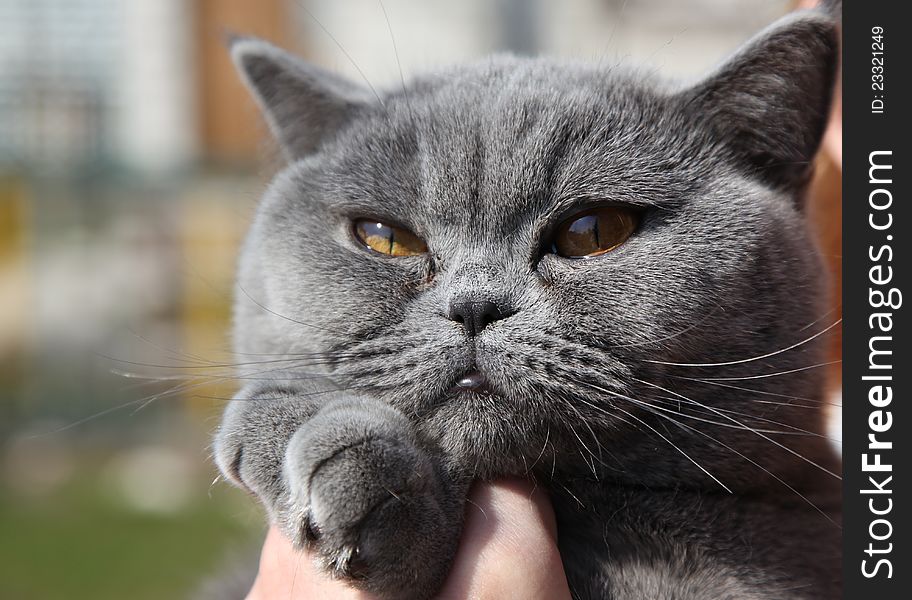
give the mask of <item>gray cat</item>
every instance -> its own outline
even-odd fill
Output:
[[[402,88],[379,92],[303,62],[259,40],[238,39],[230,52],[289,161],[264,195],[241,257],[235,318],[235,350],[249,360],[239,375],[246,384],[228,407],[215,443],[217,465],[230,480],[259,497],[275,523],[300,547],[310,547],[326,570],[384,598],[431,598],[447,574],[460,534],[469,483],[508,475],[534,478],[549,491],[556,512],[561,555],[574,597],[624,599],[831,599],[841,596],[839,461],[826,441],[822,406],[823,268],[807,231],[801,197],[827,118],[838,53],[837,28],[827,17],[811,12],[787,17],[754,39],[715,73],[692,87],[673,86],[636,72],[539,58],[499,57],[417,78]]]

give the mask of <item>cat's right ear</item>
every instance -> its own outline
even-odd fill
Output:
[[[287,161],[294,161],[312,153],[349,122],[358,112],[367,109],[373,97],[365,88],[340,76],[310,64],[262,40],[249,37],[235,37],[229,40],[231,56],[244,82],[262,111],[272,133],[280,145]]]
[[[828,120],[831,98],[839,56],[839,43],[836,23],[828,15],[815,11],[804,11],[787,16],[760,34],[710,77],[682,94],[686,108],[696,111],[696,116],[709,127],[718,143],[725,148],[744,166],[774,185],[793,188],[806,182],[811,162],[821,140]]]

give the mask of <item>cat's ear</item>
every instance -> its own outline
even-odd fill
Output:
[[[340,76],[310,64],[262,40],[246,37],[236,37],[229,40],[231,56],[241,76],[263,113],[272,133],[281,146],[286,159],[293,161],[315,152],[325,141],[348,123],[359,112],[369,105],[372,97],[365,88]]]
[[[817,150],[827,123],[839,52],[838,30],[834,22],[820,13],[810,11],[785,17],[748,43],[742,50],[702,83],[682,93],[688,111],[695,110],[697,118],[707,123],[713,135],[742,165],[773,185],[788,188],[799,186],[805,182],[810,171],[810,162]]]

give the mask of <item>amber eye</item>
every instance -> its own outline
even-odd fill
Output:
[[[355,234],[367,247],[379,253],[395,257],[412,256],[426,253],[428,249],[424,241],[405,229],[373,220],[363,219],[356,221],[354,225]]]
[[[614,249],[624,243],[636,229],[639,219],[637,212],[628,208],[616,206],[593,209],[577,214],[560,224],[556,233],[553,244],[553,252],[566,258],[583,258],[597,256]]]

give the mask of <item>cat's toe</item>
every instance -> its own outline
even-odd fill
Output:
[[[347,574],[354,557],[365,566],[382,551],[383,544],[379,543],[372,531],[404,527],[405,509],[411,498],[424,493],[424,483],[433,479],[433,472],[428,461],[422,459],[417,449],[405,443],[381,438],[368,438],[351,444],[325,458],[315,459],[306,456],[294,469],[309,476],[297,477],[291,486],[291,508],[298,525],[295,533],[301,545],[316,541],[331,571]]]
[[[281,473],[281,450],[297,428],[291,419],[280,420],[289,413],[280,402],[258,403],[243,401],[233,401],[226,410],[223,420],[214,439],[213,456],[222,476],[235,485],[259,497],[273,521],[287,508],[287,491]],[[281,422],[282,426],[275,426],[276,422]]]
[[[243,444],[224,440],[218,440],[222,443],[217,443],[214,455],[215,461],[223,477],[235,485],[249,491],[248,487],[243,480],[241,473],[241,466],[243,462],[244,449]]]
[[[298,550],[312,547],[320,538],[320,532],[313,520],[309,506],[295,503],[287,503],[283,510],[275,514],[274,522]]]

